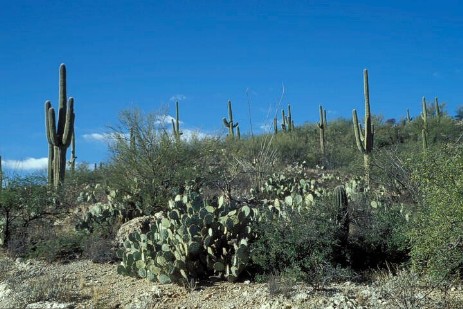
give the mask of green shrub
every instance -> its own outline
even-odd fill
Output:
[[[350,203],[350,221],[351,223],[349,231],[349,255],[350,265],[356,270],[365,270],[369,268],[385,267],[387,263],[402,263],[408,260],[409,246],[409,240],[406,235],[407,229],[411,226],[407,220],[406,206],[393,204],[389,204],[383,201],[382,203],[374,200],[366,194],[359,197]],[[375,202],[376,208],[373,208],[371,201]]]
[[[80,233],[71,232],[67,233],[56,233],[51,232],[47,238],[39,240],[38,242],[30,246],[26,256],[28,258],[34,258],[43,259],[48,262],[61,261],[67,261],[74,260],[82,254],[82,244],[85,236]]]
[[[328,204],[322,205],[316,205],[308,210],[299,211],[290,209],[286,210],[286,218],[271,216],[257,223],[254,228],[258,236],[251,248],[251,258],[257,272],[262,274],[289,273],[297,280],[302,280],[313,283],[318,283],[327,275],[326,271],[320,275],[321,271],[334,267],[336,253],[341,251],[339,235],[339,226],[335,225],[336,210]]]
[[[425,156],[418,156],[414,158],[414,178],[418,184],[422,198],[420,210],[414,220],[414,226],[410,233],[412,247],[411,254],[413,264],[417,269],[437,278],[448,278],[460,274],[463,268],[463,258],[461,253],[463,249],[463,196],[462,192],[463,176],[463,147],[459,145],[448,145],[438,148],[429,148]]]

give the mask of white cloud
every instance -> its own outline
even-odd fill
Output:
[[[98,141],[105,141],[109,139],[110,138],[109,134],[105,133],[92,133],[88,134],[84,134],[83,137],[85,140]]]
[[[272,121],[272,124],[268,123],[261,124],[259,127],[263,132],[268,133],[272,132],[274,130],[274,126]],[[279,123],[278,124],[279,126]]]
[[[212,136],[197,130],[184,129],[183,131],[181,128],[181,132],[184,133],[181,135],[181,139],[185,141],[191,141],[192,139],[196,139],[201,140]]]
[[[175,122],[175,118],[169,115],[161,115],[156,118],[155,123],[157,125],[170,125],[173,119]],[[180,123],[182,123],[181,121]]]
[[[178,102],[186,100],[187,98],[185,95],[181,94],[175,94],[177,95],[173,95],[169,100],[173,102],[180,101]]]
[[[48,158],[44,157],[46,158],[27,158],[23,160],[5,160],[2,162],[4,167],[10,169],[27,171],[36,170],[47,169],[48,167]]]
[[[85,140],[89,141],[108,142],[115,140],[117,136],[116,137],[116,133],[92,133],[88,134],[84,134],[83,137]],[[127,134],[122,137],[129,138],[129,134]]]

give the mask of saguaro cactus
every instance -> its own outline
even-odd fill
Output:
[[[235,128],[239,125],[238,122],[234,123],[233,120],[232,105],[230,99],[228,102],[228,108],[229,120],[228,120],[225,118],[223,118],[223,122],[226,128],[227,127],[229,130],[229,134],[228,136],[232,138],[234,137],[234,128]]]
[[[176,103],[176,115],[175,122],[173,118],[172,121],[173,133],[176,140],[178,141],[180,140],[180,136],[183,134],[180,130],[179,111],[179,109],[178,100]]]
[[[275,117],[273,121],[274,131],[275,136],[278,132],[277,118]]]
[[[325,160],[325,138],[326,118],[326,109],[325,111],[321,105],[319,107],[319,111],[320,121],[318,124],[319,131],[320,135],[320,147],[323,160]]]
[[[357,146],[359,150],[363,153],[364,157],[365,178],[368,185],[369,182],[370,156],[373,148],[374,128],[372,121],[370,112],[369,91],[368,74],[368,70],[364,68],[363,76],[364,74],[364,87],[365,109],[365,115],[364,134],[358,121],[357,113],[355,109],[352,111],[353,117],[354,130],[356,141]]]
[[[425,97],[423,95],[422,102],[422,110],[421,117],[423,121],[422,135],[422,139],[423,151],[426,151],[428,145],[427,140],[428,131],[427,118],[427,106]]]
[[[294,128],[294,121],[292,120],[291,107],[289,103],[288,105],[288,114],[286,117],[283,109],[282,112],[282,124],[281,124],[283,132],[291,132]]]
[[[46,126],[46,134],[49,145],[48,172],[48,181],[57,189],[63,182],[65,177],[66,161],[66,152],[72,140],[72,136],[74,131],[74,121],[75,117],[74,110],[74,100],[71,96],[67,102],[66,89],[66,69],[64,64],[61,63],[59,73],[59,101],[58,122],[56,125],[55,115],[55,111],[51,105],[51,103],[48,99],[45,104]]]
[[[339,227],[340,232],[339,237],[341,248],[346,249],[348,242],[349,230],[350,220],[348,210],[348,199],[346,191],[344,186],[340,185],[334,188],[334,200],[335,206],[337,210],[337,223]]]
[[[75,133],[74,131],[72,135],[71,146],[71,157],[69,162],[72,175],[75,171],[75,163],[77,158],[76,155],[75,138]]]
[[[436,96],[435,99],[435,116],[437,117],[438,121],[439,122],[440,122],[441,114],[440,107],[438,102],[438,98]]]
[[[410,123],[413,119],[410,115],[409,109],[407,109],[406,120],[407,123]]]

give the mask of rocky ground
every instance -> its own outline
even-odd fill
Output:
[[[399,280],[392,278],[382,280],[382,284],[363,284],[348,282],[333,284],[318,290],[304,284],[290,284],[286,282],[270,281],[266,283],[252,283],[248,282],[232,283],[224,282],[193,284],[189,286],[167,285],[160,285],[143,280],[117,275],[115,264],[97,264],[87,260],[63,264],[53,264],[32,260],[12,259],[2,256],[0,260],[0,308],[215,308],[353,308],[463,308],[462,292],[460,287],[448,287],[447,293],[434,289],[427,290],[418,288],[409,280],[413,278],[404,276]]]

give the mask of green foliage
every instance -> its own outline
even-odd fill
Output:
[[[152,214],[164,208],[173,192],[184,183],[185,179],[195,179],[199,177],[207,178],[212,174],[217,162],[221,162],[220,143],[217,139],[193,140],[187,143],[178,143],[158,124],[163,122],[162,117],[156,114],[143,115],[138,111],[126,111],[121,116],[121,127],[114,129],[113,135],[115,140],[111,146],[112,157],[110,163],[106,169],[107,182],[110,187],[121,192],[119,196],[130,196],[133,203],[142,210],[144,214]],[[126,133],[131,132],[132,142]]]
[[[2,234],[1,238],[3,247],[11,246],[10,241],[21,236],[27,229],[30,224],[35,221],[40,220],[49,215],[54,213],[55,196],[48,191],[47,181],[44,177],[31,175],[27,177],[19,177],[5,178],[6,185],[3,189],[0,198],[0,214],[1,220],[0,225]]]
[[[257,273],[271,274],[275,272],[284,273],[292,273],[295,279],[318,283],[313,280],[321,280],[320,271],[329,269],[334,264],[335,252],[340,249],[338,235],[339,226],[334,223],[337,213],[331,202],[323,205],[318,205],[309,209],[300,211],[290,208],[286,210],[286,218],[265,215],[263,220],[256,222],[255,229],[258,236],[251,248],[251,259],[256,268]]]
[[[50,233],[29,247],[25,257],[43,259],[49,262],[60,261],[66,261],[75,260],[77,256],[81,255],[83,247],[84,234],[72,232],[62,233],[57,233],[54,231],[50,231]]]
[[[460,274],[463,266],[463,260],[461,253],[463,246],[463,203],[461,186],[463,182],[463,148],[459,145],[449,144],[442,148],[430,148],[424,157],[414,157],[413,176],[418,185],[422,197],[420,209],[415,218],[413,228],[410,234],[412,245],[411,255],[414,266],[419,270],[438,278],[446,278]]]

